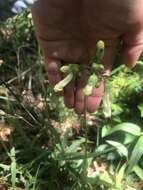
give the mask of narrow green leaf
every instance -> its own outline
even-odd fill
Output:
[[[99,172],[95,171],[96,172],[92,172],[87,178],[87,182],[93,185],[96,184],[97,184],[99,177]]]
[[[102,137],[108,136],[107,135],[112,129],[110,125],[105,125],[104,127],[103,125],[102,132]]]
[[[114,186],[114,183],[112,178],[108,172],[106,171],[105,171],[99,175],[99,179],[98,184],[100,184],[110,188]]]
[[[16,184],[16,162],[14,161],[12,161],[11,166],[11,177],[12,187],[14,188]]]
[[[62,146],[65,147],[66,147],[67,143],[68,145],[68,140],[70,131],[69,127],[68,130],[67,128],[62,139],[61,140]]]
[[[76,140],[67,148],[66,153],[70,153],[75,152],[77,151],[77,147],[78,149],[80,145],[86,141],[84,140],[86,139],[82,138],[78,140]]]
[[[120,105],[116,104],[113,104],[111,105],[112,109],[112,116],[116,116],[121,114],[121,112],[122,114],[124,110],[123,109]]]
[[[143,168],[142,168],[138,165],[137,165],[133,167],[133,170],[139,178],[143,181]]]
[[[39,169],[37,169],[35,177],[34,176],[33,186],[32,190],[36,190],[36,185],[39,172],[40,168],[40,164],[38,168]]]
[[[104,144],[102,144],[96,148],[95,152],[98,154],[104,154],[105,151],[106,153],[106,151],[109,146],[110,145]]]
[[[9,171],[10,170],[10,166],[9,165],[1,164],[0,163],[0,168],[1,168],[5,171]]]
[[[143,103],[141,103],[138,105],[138,109],[139,109],[141,113],[141,117],[143,117]]]
[[[11,150],[9,155],[11,159],[11,179],[12,187],[14,188],[16,184],[16,172],[17,174],[16,167],[16,163],[15,156],[16,154],[14,146]]]
[[[116,187],[120,189],[122,188],[124,175],[125,175],[125,170],[127,165],[125,164],[122,165],[122,166],[116,174],[115,177],[116,175]]]
[[[106,131],[106,135],[105,133],[105,129],[102,130],[104,130],[104,134],[103,132],[102,137],[105,137],[112,134],[116,132],[122,131],[128,133],[129,133],[135,136],[139,136],[141,132],[141,130],[139,126],[135,124],[131,123],[121,123],[123,124],[119,124],[112,128],[110,128],[110,129]]]
[[[85,159],[85,154],[82,152],[78,153],[80,152],[74,152],[70,153],[66,153],[65,157],[63,158],[62,156],[62,159],[60,155],[58,159],[57,157],[58,160],[62,160],[60,159],[65,160],[78,160]],[[110,152],[116,149],[114,148],[107,148],[107,149],[103,151],[105,152],[96,152],[96,151],[92,153],[88,153],[87,156],[87,158],[94,158]]]
[[[135,145],[130,158],[129,161],[127,173],[133,172],[132,171],[135,165],[137,165],[137,164],[141,158],[143,154],[143,135],[141,136],[140,136],[136,144],[137,145]]]
[[[128,186],[127,186],[126,190],[138,190],[132,187]]]
[[[122,144],[118,142],[109,140],[106,141],[106,142],[116,148],[119,154],[122,156],[128,157],[128,151],[126,147]]]

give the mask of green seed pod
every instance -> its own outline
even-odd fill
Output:
[[[98,78],[96,74],[92,74],[89,78],[87,82],[87,85],[91,86],[95,86],[98,82]]]
[[[85,95],[86,96],[90,96],[92,94],[93,86],[87,85],[86,85],[84,89],[83,90],[83,91]]]
[[[93,87],[97,86],[99,82],[98,78],[96,74],[92,74],[89,78],[85,87],[83,91],[86,96],[90,96],[92,93]]]
[[[55,85],[54,90],[55,92],[59,92],[62,91],[65,86],[73,79],[73,73],[69,73],[65,78]]]

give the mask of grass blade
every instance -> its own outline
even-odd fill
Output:
[[[143,135],[141,136],[140,136],[135,146],[134,147],[133,151],[132,152],[130,160],[129,160],[127,172],[128,173],[132,172],[133,169],[136,164],[137,166],[137,164],[141,158],[143,154]]]
[[[134,166],[133,170],[139,178],[143,181],[143,170],[140,166],[136,165],[137,166]]]

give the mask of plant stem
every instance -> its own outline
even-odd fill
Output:
[[[100,134],[100,130],[98,125],[97,128],[97,132],[96,143],[96,147],[100,146],[99,145]]]
[[[84,164],[83,173],[85,180],[86,178],[87,174],[86,176],[87,172],[87,150],[88,146],[87,148],[88,138],[88,133],[87,118],[87,96],[85,96],[84,99],[84,115],[83,122],[83,126],[85,130],[85,155]]]

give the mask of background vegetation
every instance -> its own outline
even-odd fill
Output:
[[[0,190],[84,190],[88,189],[101,190],[143,190],[143,98],[143,66],[142,57],[134,69],[130,70],[120,64],[120,55],[117,55],[116,64],[108,81],[108,89],[109,101],[105,111],[105,105],[101,107],[98,111],[90,115],[86,113],[83,118],[76,115],[72,110],[68,110],[64,107],[62,99],[54,96],[53,91],[49,86],[47,75],[44,69],[43,61],[40,50],[37,44],[30,13],[26,12],[21,15],[15,17],[0,24]],[[109,114],[111,109],[111,116]]]

